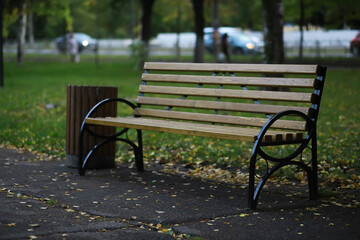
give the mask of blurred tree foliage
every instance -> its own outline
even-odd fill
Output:
[[[305,20],[304,24],[307,29],[311,26],[323,28],[328,29],[345,29],[349,28],[354,29],[360,29],[360,1],[348,0],[319,0],[315,1],[309,0],[303,0],[305,7]],[[300,18],[300,0],[284,0],[285,10],[285,18],[288,23],[295,24],[299,24]]]
[[[34,23],[34,33],[36,39],[55,38],[69,31],[83,32],[102,38],[127,38],[140,36],[141,30],[141,0],[53,0],[49,1],[39,0],[27,0],[31,1]],[[305,5],[304,27],[316,26],[328,29],[340,29],[345,28],[360,29],[360,1],[346,0],[321,0],[315,1],[303,0]],[[154,4],[152,35],[154,36],[160,32],[177,32],[178,8],[181,7],[181,32],[194,32],[194,17],[191,0],[156,0]],[[263,27],[261,0],[221,0],[220,5],[220,26],[230,26],[253,30],[262,31]],[[15,39],[17,30],[16,21],[17,11],[17,0],[0,0],[4,2],[3,19],[3,35],[5,39]],[[285,10],[285,22],[294,25],[298,25],[300,20],[300,0],[284,0]],[[212,18],[212,0],[204,0],[204,6],[205,26],[211,26]]]

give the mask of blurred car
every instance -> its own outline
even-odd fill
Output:
[[[79,53],[84,51],[87,50],[95,51],[97,47],[97,41],[88,35],[84,33],[74,33],[74,37],[78,44],[79,52]],[[56,45],[58,50],[63,53],[66,53],[67,49],[67,41],[68,43],[70,37],[70,33],[69,33],[64,36],[60,37],[56,39]],[[65,39],[66,36],[66,41]]]
[[[360,31],[356,36],[356,37],[351,40],[350,45],[350,52],[354,55],[352,56],[356,57],[360,56]]]
[[[228,41],[232,54],[242,55],[243,54],[255,54],[263,52],[264,44],[258,37],[247,34],[242,32],[236,28],[228,27],[220,27],[218,30],[220,34],[220,37],[226,33],[228,36]],[[204,28],[204,40],[205,48],[211,53],[213,53],[214,44],[213,43],[213,28]]]

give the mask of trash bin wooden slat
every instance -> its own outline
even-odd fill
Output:
[[[96,93],[96,89],[94,88],[89,88],[89,96],[95,96],[93,97],[89,97],[88,100],[90,104],[90,106],[94,106],[98,101]],[[91,137],[88,142],[86,141],[84,141],[84,144],[89,144],[88,149],[91,149],[91,146],[94,146],[96,142],[96,137]],[[92,132],[97,132],[96,126],[91,126],[90,128]],[[85,147],[84,149],[86,149]]]
[[[69,85],[67,89],[67,103],[66,136],[66,166],[71,167],[78,167],[78,144],[80,129],[83,119],[92,107],[98,102],[107,98],[117,98],[117,87],[91,86],[75,86]],[[115,167],[115,160],[116,142],[110,142],[96,151],[94,155],[89,161],[87,167],[97,169]],[[107,104],[94,113],[93,117],[116,116],[117,114],[117,106],[116,102],[111,104]],[[84,154],[87,154],[92,147],[101,140],[85,132],[84,139]],[[91,130],[99,134],[115,134],[116,129],[112,127],[90,126]]]

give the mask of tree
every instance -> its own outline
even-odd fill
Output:
[[[262,25],[261,14],[261,0],[251,0],[253,1],[245,0],[228,0],[224,1],[219,1],[219,10],[221,14],[221,26],[229,26],[238,27],[243,29],[258,30],[262,30]]]
[[[300,4],[300,18],[299,23],[300,35],[299,52],[299,58],[302,58],[303,56],[303,30],[305,18],[305,7],[304,0],[299,0]]]
[[[284,63],[284,48],[283,33],[284,17],[284,13],[283,0],[262,0],[263,15],[264,27],[264,39],[265,46],[264,48],[265,56],[264,63]]]
[[[194,53],[194,62],[199,63],[204,62],[204,35],[203,30],[205,26],[204,9],[204,0],[192,0],[195,21],[195,25],[196,41]]]
[[[181,25],[181,19],[182,13],[181,2],[178,2],[176,18],[176,31],[177,35],[176,46],[176,59],[179,60],[180,58],[181,53],[180,44]]]
[[[17,45],[17,60],[18,66],[22,66],[23,65],[24,51],[25,44],[26,26],[26,3],[24,0],[18,2],[19,6],[17,7],[19,8],[18,15],[18,26]]]
[[[10,26],[17,22],[18,16],[18,9],[16,3],[17,2],[11,2],[2,0],[1,2],[3,10],[2,12],[3,14],[3,24],[2,35],[5,40],[9,37],[10,33]]]
[[[33,27],[34,27],[33,19],[32,2],[31,0],[27,0],[26,2],[28,9],[28,41],[30,46],[33,46],[34,44],[34,31]]]
[[[144,62],[148,59],[149,55],[149,43],[151,35],[151,29],[152,11],[153,5],[155,1],[156,0],[141,0],[142,6],[142,17],[141,21],[142,23],[141,38],[144,49],[144,53],[142,61]]]
[[[219,4],[218,0],[213,0],[213,21],[212,25],[213,31],[213,40],[214,58],[216,62],[218,62],[220,61],[219,57],[220,49],[220,36],[218,28],[220,27],[219,12]]]
[[[4,86],[4,82],[3,65],[3,1],[0,1],[0,87],[2,87]]]

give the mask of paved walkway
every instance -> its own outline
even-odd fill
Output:
[[[269,185],[262,193],[258,210],[253,211],[247,210],[247,188],[209,181],[202,181],[181,176],[169,175],[161,172],[159,168],[148,169],[146,173],[139,173],[124,166],[109,170],[88,171],[86,177],[78,177],[76,169],[64,167],[64,161],[44,159],[30,153],[0,147],[0,239],[27,239],[31,238],[46,239],[172,239],[176,238],[217,239],[360,239],[360,210],[356,204],[359,200],[359,190],[342,192],[315,202],[308,200],[306,186],[289,184]]]

